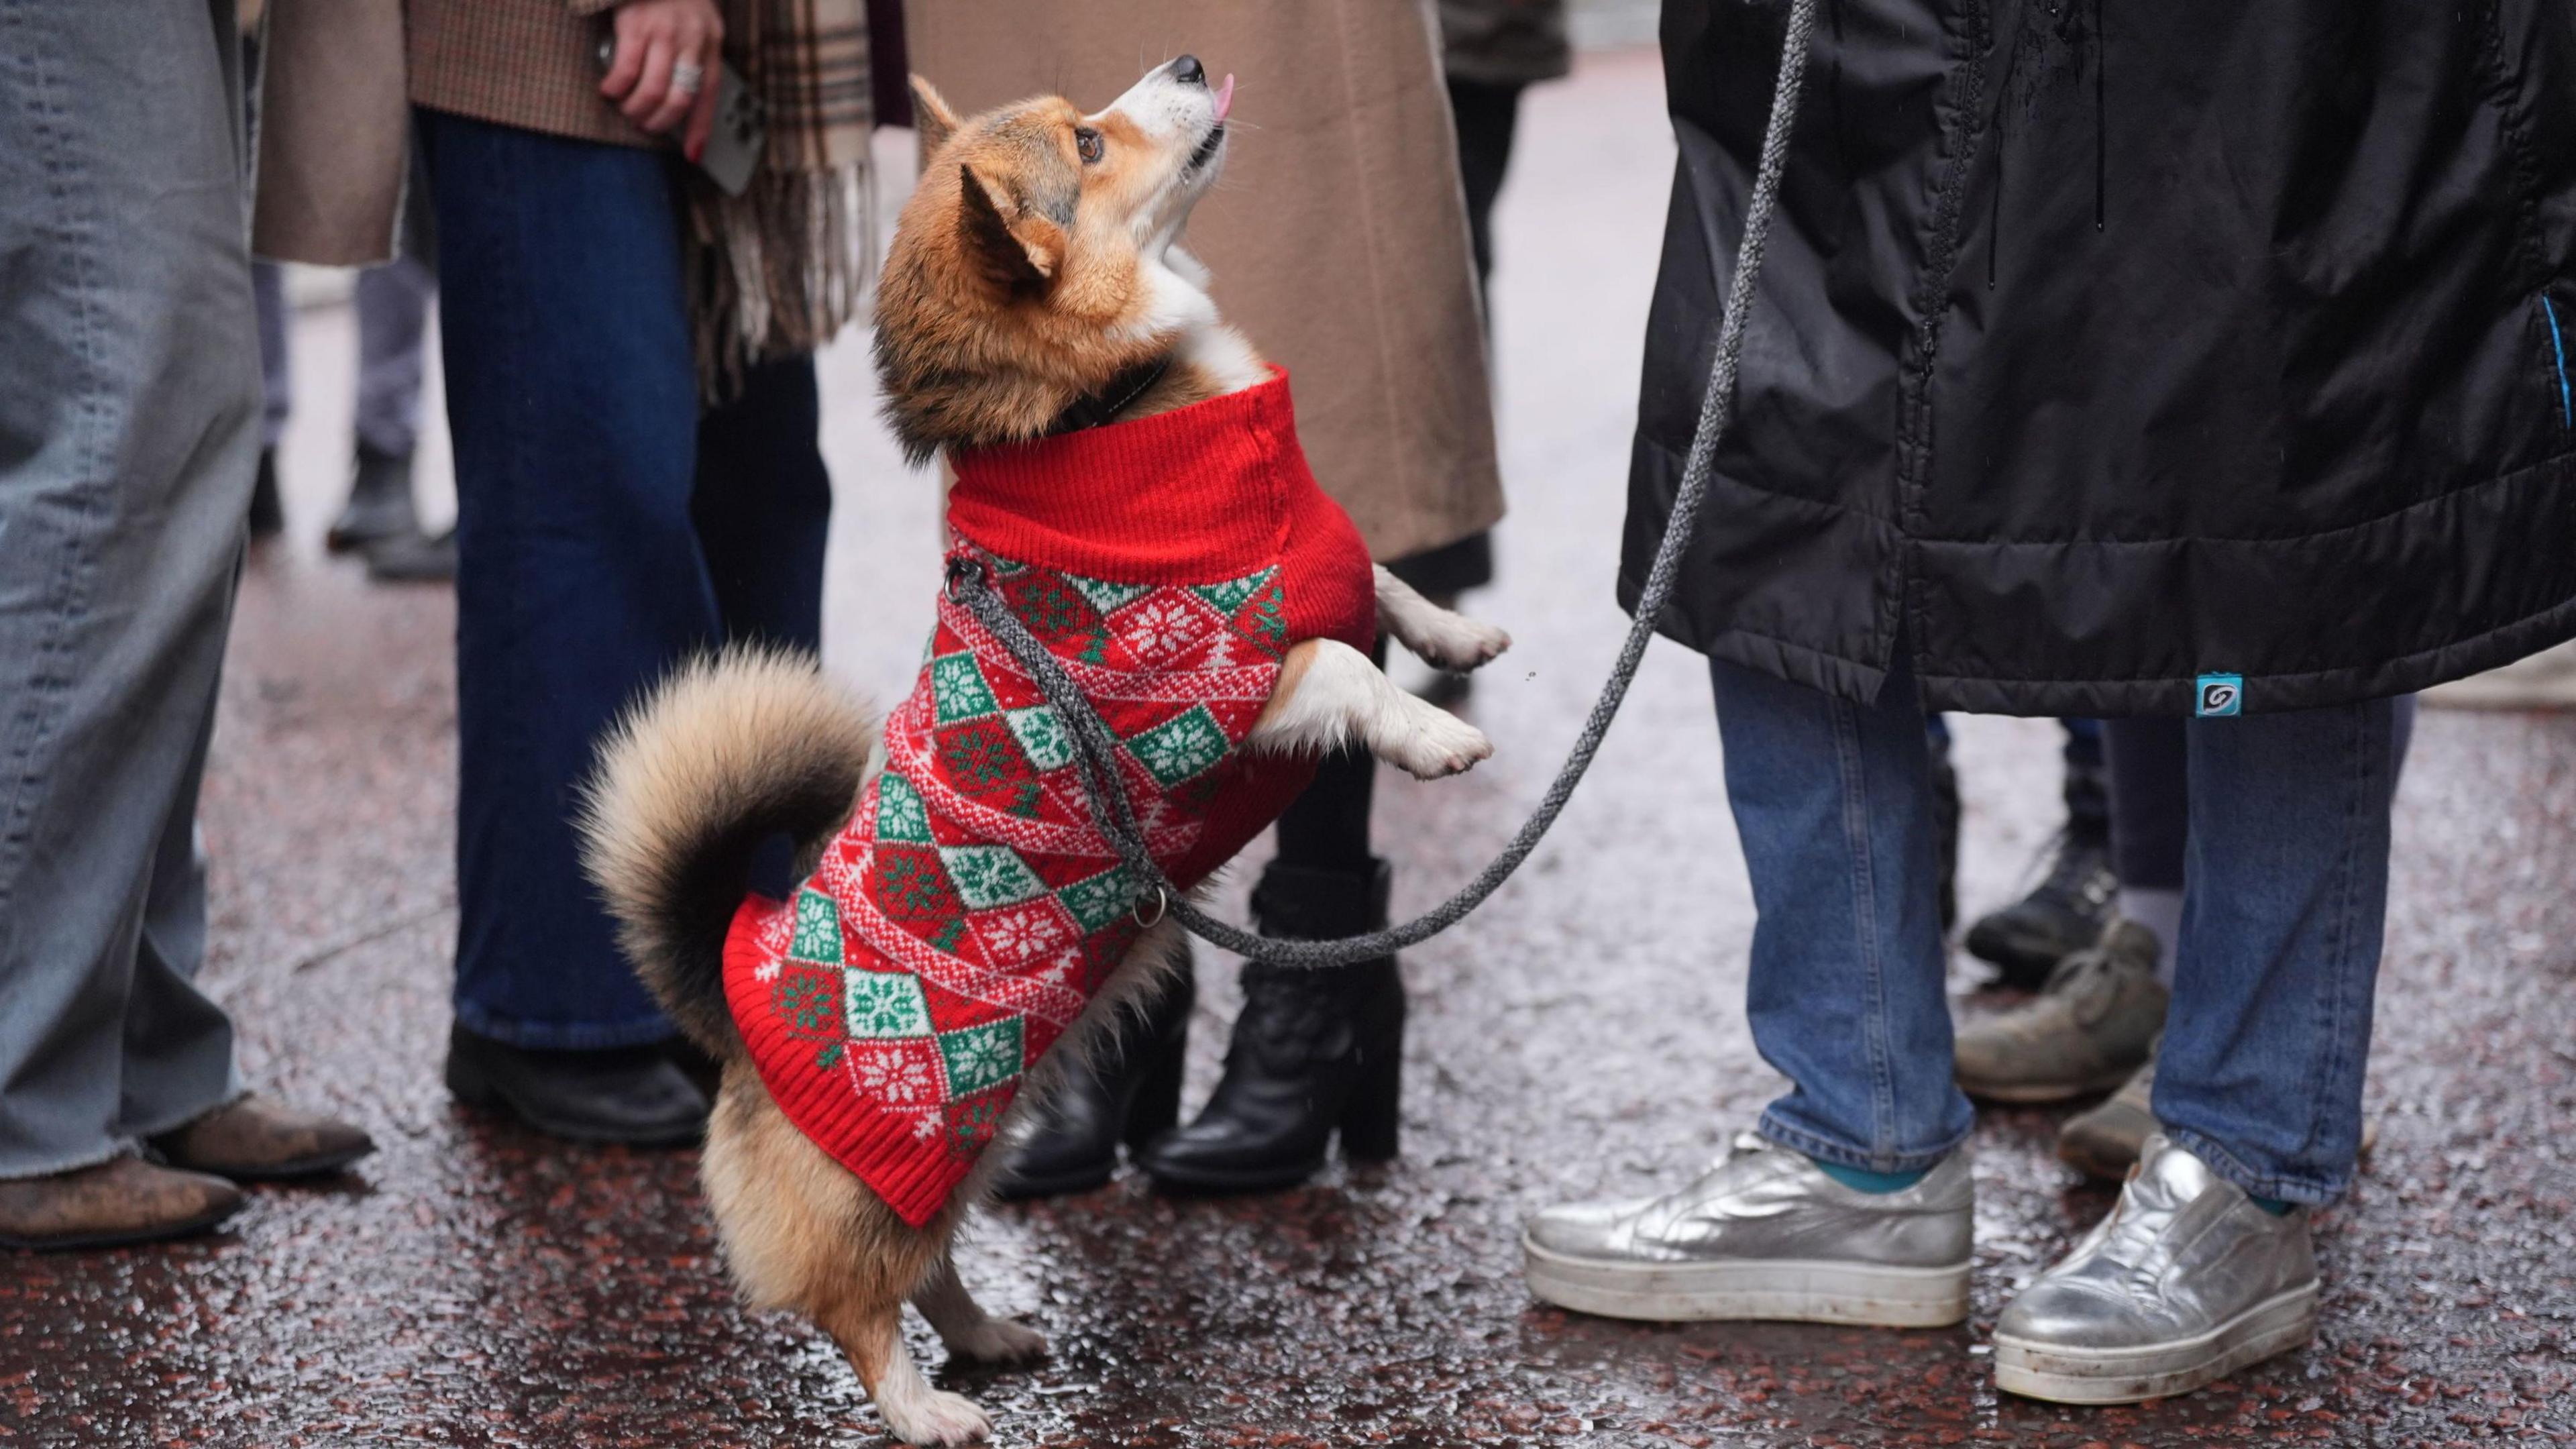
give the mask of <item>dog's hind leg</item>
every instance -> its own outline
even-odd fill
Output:
[[[1397,687],[1362,653],[1336,640],[1303,640],[1288,651],[1276,687],[1246,740],[1247,748],[1279,753],[1326,752],[1356,739],[1376,755],[1423,779],[1459,774],[1493,753],[1489,740],[1473,726]]]
[[[700,1171],[725,1253],[747,1305],[801,1312],[825,1330],[845,1353],[895,1437],[914,1445],[960,1446],[989,1433],[989,1420],[969,1398],[935,1389],[924,1379],[901,1340],[901,1314],[905,1299],[934,1277],[955,1226],[953,1215],[916,1230],[787,1120],[744,1057],[728,1060],[713,1112]]]
[[[991,1316],[976,1302],[955,1271],[952,1249],[942,1256],[922,1285],[912,1294],[912,1301],[952,1353],[974,1360],[1002,1363],[1025,1362],[1044,1356],[1048,1345],[1042,1334],[1013,1320]]]
[[[893,1435],[911,1445],[960,1446],[990,1435],[990,1421],[973,1400],[934,1388],[922,1375],[901,1338],[899,1302],[849,1300],[817,1306],[813,1316],[843,1349]]]
[[[1382,565],[1374,569],[1376,610],[1380,628],[1418,657],[1440,669],[1463,673],[1480,667],[1509,648],[1511,641],[1506,631],[1434,604]]]

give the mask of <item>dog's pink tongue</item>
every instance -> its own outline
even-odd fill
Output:
[[[1225,77],[1214,98],[1214,114],[1216,121],[1223,122],[1229,115],[1235,88],[1235,77],[1229,73]]]

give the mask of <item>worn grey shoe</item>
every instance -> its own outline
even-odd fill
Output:
[[[2062,1161],[2093,1177],[2114,1181],[2122,1180],[2139,1159],[2144,1142],[2161,1129],[2151,1107],[2156,1064],[2152,1049],[2149,1058],[2113,1096],[2091,1109],[2067,1120],[2061,1127],[2056,1150]],[[2364,1117],[2359,1152],[2365,1160],[2371,1155],[2378,1137],[2377,1119]]]
[[[2007,1308],[1993,1332],[1997,1387],[2018,1395],[2069,1404],[2125,1403],[2188,1392],[2244,1367],[2306,1344],[2313,1335],[2318,1288],[2306,1209],[2275,1216],[2161,1133],[2152,1136],[2111,1214]]]
[[[1961,1088],[1973,1096],[2015,1103],[2051,1102],[2118,1087],[2146,1060],[2167,1014],[2168,991],[2154,976],[2159,944],[2150,929],[2126,919],[2114,919],[2093,947],[2065,959],[2050,975],[2040,997],[1999,1016],[1962,1027],[1956,1035],[1954,1073]]]
[[[1612,1317],[1658,1321],[1766,1319],[1916,1327],[1945,1327],[1967,1317],[1973,1198],[1968,1150],[1954,1151],[1911,1188],[1888,1194],[1863,1193],[1833,1180],[1804,1155],[1745,1131],[1715,1166],[1685,1189],[1656,1199],[1558,1206],[1538,1213],[1524,1231],[1526,1274],[1532,1295],[1560,1307]]]
[[[2117,1182],[2137,1163],[2145,1141],[2160,1130],[2151,1106],[2156,1061],[2151,1047],[2149,1058],[2114,1095],[2087,1111],[2070,1118],[2061,1127],[2056,1148],[2061,1160],[2091,1176]]]

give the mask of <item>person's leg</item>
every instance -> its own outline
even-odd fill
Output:
[[[253,261],[252,271],[260,353],[263,406],[258,446],[264,451],[274,450],[282,440],[292,413],[293,397],[290,342],[290,316],[284,288],[283,267],[274,262]]]
[[[569,141],[433,112],[421,113],[440,234],[442,335],[459,499],[458,625],[460,744],[458,1022],[474,1036],[513,1047],[576,1052],[662,1042],[674,1031],[617,952],[609,920],[580,870],[572,819],[600,731],[675,660],[718,637],[715,600],[690,516],[698,400],[681,279],[677,220],[662,159],[649,152]]]
[[[2350,1181],[2361,1138],[2360,1098],[2384,919],[2391,789],[2397,762],[2390,700],[2308,711],[2188,722],[2188,877],[2172,1009],[2152,1094],[2159,1130],[2144,1141],[2113,1213],[2117,1230],[2091,1233],[2007,1308],[1992,1334],[2000,1390],[2062,1402],[2105,1403],[2185,1393],[2311,1339],[2319,1290],[2307,1206],[2332,1202]]]
[[[232,34],[202,0],[157,0],[132,6],[40,8],[16,14],[18,63],[0,69],[1,256],[15,281],[0,293],[0,431],[23,445],[0,449],[0,702],[0,1129],[0,1176],[25,1176],[103,1160],[125,1145],[123,1048],[157,852],[186,803],[220,662],[259,435],[256,322],[245,247]],[[172,1110],[206,1110],[230,1090],[228,1052],[215,1067],[166,1084]]]
[[[329,548],[342,550],[415,537],[419,533],[411,473],[423,381],[426,318],[436,287],[426,264],[407,256],[360,272],[354,287],[359,360],[349,496],[325,536]]]
[[[118,1135],[135,1141],[171,1131],[240,1095],[234,1071],[232,1024],[226,1014],[194,986],[206,945],[205,863],[195,819],[207,741],[212,732],[213,701],[209,698],[195,747],[154,852],[145,895],[125,1024]]]
[[[2169,982],[2182,917],[2186,851],[2189,835],[2189,768],[2185,721],[2177,716],[2107,720],[2104,727],[2111,802],[2113,863],[2119,882],[2119,913],[2153,931],[2160,942],[2159,977]]]
[[[0,438],[0,600],[0,1134],[0,1179],[32,1179],[105,1162],[130,1149],[134,1131],[216,1107],[233,1091],[228,1026],[203,998],[166,1034],[158,964],[137,957],[202,929],[202,899],[158,866],[189,817],[199,748],[214,694],[259,441],[257,328],[244,233],[237,50],[227,2],[143,0],[131,5],[22,7],[8,15],[11,62],[0,74],[0,266]],[[128,1164],[113,1189],[48,1214],[32,1183],[11,1192],[1,1234],[22,1241],[147,1237],[211,1221],[238,1200],[227,1187]]]
[[[2189,886],[2181,927],[2174,996],[2154,1093],[2155,1114],[2169,1134],[2225,1178],[2257,1196],[2307,1204],[2330,1203],[2349,1182],[2362,1136],[2361,1096],[2384,920],[2395,751],[2391,700],[2328,709],[2189,723]]]
[[[2098,747],[2087,748],[2070,724],[2067,763],[2069,824],[2048,891],[2063,874],[2067,888],[2049,950],[2030,949],[2017,957],[2028,976],[2006,980],[2039,988],[2036,1000],[1961,1026],[1957,1044],[1957,1078],[1973,1097],[2024,1103],[2061,1101],[2118,1087],[2122,1092],[2061,1133],[2060,1153],[2089,1171],[2118,1154],[2124,1140],[2130,1161],[2144,1135],[2124,1104],[2139,1093],[2136,1076],[2152,1070],[2152,1050],[2167,1010],[2173,923],[2179,913],[2185,796],[2181,720],[2148,718],[2101,721]],[[1970,948],[1990,960],[2013,954],[1978,947],[1992,925],[2041,899],[2036,891],[2021,907],[1986,918],[1970,935]],[[2095,778],[2090,805],[2080,804],[2076,779],[2088,770]],[[2035,947],[2043,933],[2029,932],[2018,943]],[[2171,889],[2152,886],[2169,877]]]
[[[1507,172],[1514,139],[1522,85],[1483,83],[1451,78],[1447,84],[1457,141],[1461,177],[1480,292],[1484,291],[1494,262],[1489,218]]]
[[[1953,755],[1954,742],[1945,717],[1934,712],[1925,716],[1925,736],[1933,797],[1937,920],[1945,936],[1957,919],[1956,879],[1962,816],[1962,801]]]
[[[2099,721],[2068,717],[2060,721],[2065,737],[2062,753],[2063,828],[2043,847],[2033,872],[2038,880],[2021,899],[1976,919],[1965,936],[1969,953],[1998,966],[2002,985],[2025,990],[2040,988],[2063,960],[2094,945],[2113,913],[2117,882],[2109,863],[2109,813]]]
[[[353,429],[358,446],[388,457],[408,457],[415,447],[424,374],[424,343],[428,310],[436,290],[435,279],[423,263],[404,256],[382,266],[362,269],[355,283],[355,306],[359,343],[359,377]]]
[[[1875,704],[1856,704],[1739,665],[1712,663],[1729,798],[1746,857],[1757,911],[1747,1006],[1757,1048],[1794,1086],[1762,1115],[1762,1135],[1821,1161],[1879,1173],[1918,1172],[1950,1154],[1969,1134],[1973,1110],[1951,1080],[1952,1037],[1944,989],[1944,954],[1932,891],[1935,827],[1925,718],[1907,674],[1891,674]]]
[[[1876,704],[1859,705],[1737,665],[1711,662],[1728,788],[1757,906],[1748,997],[1756,1047],[1794,1084],[1708,1173],[1661,1198],[1556,1205],[1534,1216],[1524,1234],[1525,1274],[1535,1297],[1576,1310],[1639,1319],[1787,1319],[1920,1327],[1954,1324],[1967,1316],[1974,1188],[1964,1143],[1973,1114],[1950,1080],[1950,1037],[1932,873],[1935,826],[1926,719],[1906,673],[1891,673]]]
[[[704,551],[725,637],[764,641],[819,652],[825,551],[832,500],[830,479],[819,450],[819,396],[810,356],[763,363],[747,369],[738,395],[708,410],[700,422],[692,516]]]
[[[1336,1130],[1348,1156],[1380,1161],[1396,1155],[1405,995],[1396,959],[1391,956],[1318,971],[1248,962],[1243,969],[1244,1004],[1234,1024],[1222,1078],[1197,1118],[1151,1145],[1140,1161],[1160,1184],[1195,1191],[1255,1191],[1294,1185],[1321,1167]],[[1256,926],[1267,934],[1313,940],[1352,935],[1385,926],[1391,870],[1370,848],[1376,758],[1365,750],[1346,749],[1325,756],[1312,781],[1276,822],[1277,853],[1254,887],[1252,905]],[[1381,639],[1372,657],[1382,665],[1386,649]]]
[[[414,536],[418,528],[411,470],[424,377],[426,321],[437,285],[425,262],[407,254],[385,265],[361,270],[354,287],[359,340],[359,377],[353,427],[351,486],[348,501],[326,536],[331,548],[342,549]]]

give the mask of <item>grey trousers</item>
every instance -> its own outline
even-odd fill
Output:
[[[415,448],[424,380],[424,336],[428,309],[436,290],[435,276],[426,261],[408,253],[389,263],[361,270],[353,286],[360,358],[353,429],[356,443],[385,456],[408,457]],[[282,438],[293,408],[289,317],[281,266],[259,261],[254,266],[265,401],[262,446],[274,448]]]
[[[30,1176],[88,1164],[222,1104],[236,1093],[229,1019],[190,984],[204,946],[205,904],[193,820],[259,439],[258,351],[247,256],[236,0],[0,0],[0,331],[0,1177]]]

